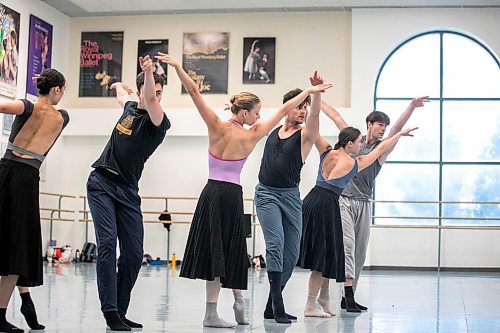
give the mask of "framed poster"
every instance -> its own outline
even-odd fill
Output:
[[[18,65],[19,61],[18,57],[19,51],[19,40],[20,14],[6,6],[0,3],[0,94],[11,98],[15,98],[17,94]]]
[[[227,94],[228,88],[228,65],[229,43],[229,33],[211,32],[204,32],[202,33],[184,33],[183,44],[183,68],[196,83],[201,94]],[[182,85],[182,94],[187,93]]]
[[[159,52],[168,53],[168,39],[166,40],[138,40],[138,55],[137,57],[149,55],[153,61],[155,70],[156,73],[163,78],[165,86],[167,83],[167,74],[168,64],[158,61],[153,57]],[[139,63],[137,63],[137,75],[142,71],[140,67]]]
[[[253,37],[251,38],[244,38],[243,57],[243,61],[242,82],[245,84],[275,84],[275,54],[276,38],[263,38]]]
[[[53,39],[53,26],[50,24],[33,15],[30,15],[29,45],[28,48],[28,62],[26,84],[26,98],[34,103],[37,99],[38,95],[38,89],[34,80],[33,82],[33,77],[40,74],[44,69],[51,68],[51,60]]]
[[[80,51],[80,67],[79,90],[79,97],[101,97],[116,96],[115,89],[108,89],[113,82],[121,81],[122,71],[123,40],[124,32],[82,32]]]

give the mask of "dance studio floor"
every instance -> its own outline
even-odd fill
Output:
[[[128,317],[144,324],[143,332],[215,333],[222,332],[271,332],[288,333],[301,332],[305,333],[354,332],[426,332],[482,332],[489,333],[500,332],[500,273],[468,273],[446,272],[439,275],[433,272],[369,271],[363,274],[357,293],[358,302],[369,307],[369,311],[358,315],[347,313],[339,307],[339,285],[332,284],[331,291],[336,316],[329,319],[304,318],[303,312],[307,291],[308,271],[296,270],[284,292],[285,305],[288,311],[298,316],[298,321],[288,325],[280,325],[271,320],[263,320],[262,315],[268,292],[266,270],[249,270],[249,289],[244,293],[250,325],[229,329],[203,328],[201,323],[204,315],[204,282],[179,278],[178,273],[164,267],[143,267],[134,290]],[[73,264],[58,266],[46,265],[44,286],[32,289],[32,294],[38,311],[40,322],[48,327],[44,332],[106,332],[105,323],[100,311],[96,285],[95,264]],[[234,321],[232,309],[232,293],[228,290],[222,290],[218,309],[220,316],[229,321]],[[19,312],[20,299],[16,291],[15,296],[9,305],[7,317],[13,324],[28,329]]]

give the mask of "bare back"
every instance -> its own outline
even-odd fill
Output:
[[[233,160],[239,160],[248,157],[255,147],[258,141],[252,131],[252,129],[247,129],[240,125],[229,121],[221,121],[219,125],[216,129],[212,130],[209,129],[209,150],[213,155],[222,159]]]
[[[33,111],[31,115],[26,121],[23,126],[15,137],[13,144],[18,147],[37,154],[42,155],[46,154],[47,152],[54,143],[60,134],[64,126],[64,119],[60,112],[51,105],[38,102],[33,105]],[[17,156],[25,158],[32,158],[17,152],[14,152]]]
[[[334,179],[338,179],[346,175],[353,169],[355,162],[356,161],[343,151],[333,149],[328,152],[323,161],[322,168],[322,174],[325,179],[329,180]]]

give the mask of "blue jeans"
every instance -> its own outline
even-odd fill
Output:
[[[119,316],[125,316],[129,305],[131,292],[137,278],[143,259],[143,245],[144,231],[142,213],[140,208],[141,200],[136,188],[123,182],[104,171],[98,169],[91,172],[87,184],[88,201],[94,224],[97,243],[97,282],[102,312],[118,311]],[[117,271],[116,249],[117,239],[119,240],[120,254]]]
[[[266,247],[266,265],[268,272],[282,272],[281,286],[284,286],[291,276],[299,256],[302,227],[302,203],[298,187],[292,188],[278,188],[266,186],[260,183],[256,186],[255,193],[255,202],[257,214],[264,236]]]

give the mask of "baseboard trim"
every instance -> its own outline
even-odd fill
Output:
[[[438,267],[424,267],[402,266],[364,266],[362,270],[373,271],[381,270],[392,271],[438,271]],[[500,267],[441,267],[439,271],[450,272],[500,272]]]

